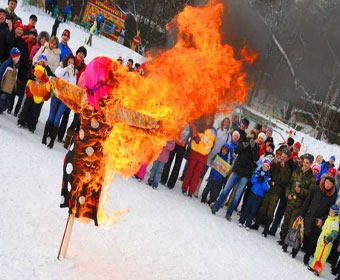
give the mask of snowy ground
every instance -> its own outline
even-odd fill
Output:
[[[175,189],[171,191],[162,186],[155,190],[133,179],[125,180],[117,176],[114,181],[110,190],[111,197],[109,209],[128,208],[129,212],[116,226],[107,231],[98,229],[94,226],[75,223],[67,258],[62,261],[56,259],[67,215],[66,209],[59,209],[63,159],[66,151],[58,142],[52,151],[41,144],[43,125],[47,117],[50,103],[45,103],[37,129],[33,135],[26,130],[18,129],[14,116],[5,114],[0,117],[0,153],[2,157],[0,164],[0,197],[2,204],[0,215],[0,279],[47,279],[51,280],[70,279],[150,280],[177,279],[247,279],[306,280],[314,277],[303,265],[301,252],[294,261],[276,245],[277,238],[269,237],[265,240],[259,232],[248,232],[238,227],[236,223],[238,217],[234,214],[232,223],[225,221],[225,210],[220,211],[216,216],[212,215],[209,208],[197,200],[181,196],[179,180]],[[95,37],[94,48],[89,48],[88,60],[98,54],[105,54],[112,57],[125,56],[137,58],[138,55],[105,39]],[[72,26],[67,26],[71,31],[71,47],[75,50],[83,41],[84,33]],[[338,148],[308,138],[308,148],[316,144],[316,148],[324,153],[335,154]],[[37,27],[40,32],[44,28],[49,31],[53,23],[51,18],[40,13]],[[26,13],[19,9],[18,14],[27,19],[30,12]],[[323,279],[333,279],[328,268]],[[7,2],[0,0],[0,6],[4,7]]]

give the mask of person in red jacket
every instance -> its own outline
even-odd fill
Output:
[[[33,14],[32,14],[29,19],[29,23],[28,25],[24,25],[23,28],[24,30],[24,34],[22,35],[29,35],[29,33],[31,29],[35,29],[35,28],[37,21],[37,16]]]
[[[37,44],[37,38],[38,34],[36,29],[30,29],[28,35],[26,35],[22,37],[25,42],[27,43],[28,49],[28,54],[30,55],[34,46]],[[29,64],[33,63],[31,62],[33,61],[29,61]],[[30,64],[29,66],[31,66]]]

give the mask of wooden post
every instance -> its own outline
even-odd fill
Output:
[[[65,228],[63,236],[57,257],[59,261],[61,255],[64,259],[66,256],[66,255],[70,239],[73,227],[74,219],[75,221],[74,215],[70,214],[69,214]]]

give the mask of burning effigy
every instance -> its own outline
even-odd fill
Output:
[[[203,116],[217,112],[229,112],[234,105],[242,103],[246,98],[250,86],[247,82],[243,64],[255,61],[256,55],[245,49],[241,52],[241,59],[236,59],[231,46],[221,44],[220,29],[223,4],[211,0],[206,6],[200,8],[187,6],[174,20],[177,28],[177,42],[172,49],[160,51],[147,64],[147,75],[142,76],[135,72],[129,72],[118,62],[106,57],[98,57],[90,62],[84,74],[86,90],[56,78],[51,78],[50,83],[55,95],[75,112],[81,114],[81,125],[78,137],[65,157],[61,207],[68,207],[70,215],[86,222],[93,220],[99,227],[109,227],[116,223],[125,212],[120,210],[108,215],[105,210],[105,203],[108,199],[107,190],[116,172],[126,178],[135,174],[143,163],[148,164],[156,160],[167,140],[175,139],[186,124]]]

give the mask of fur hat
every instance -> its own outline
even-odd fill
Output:
[[[288,157],[289,159],[291,155],[291,151],[289,149],[285,148],[283,148],[282,151],[282,153],[286,154]]]
[[[81,46],[80,46],[76,52],[77,55],[79,52],[82,52],[84,55],[85,58],[87,55],[87,51],[85,47]]]
[[[264,142],[265,142],[267,137],[266,136],[263,132],[260,132],[258,136],[259,139],[260,137],[263,141]]]
[[[303,159],[306,159],[311,163],[315,162],[314,161],[314,156],[308,153],[307,153],[303,155]]]

